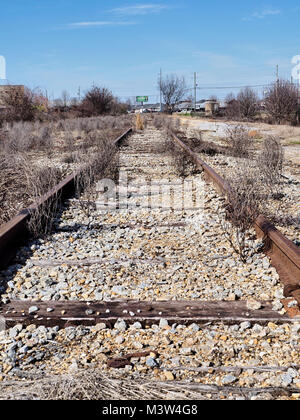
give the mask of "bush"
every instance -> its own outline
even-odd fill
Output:
[[[257,179],[257,171],[255,167],[252,167],[244,165],[237,167],[233,176],[227,179],[229,187],[229,191],[227,195],[227,199],[225,205],[225,220],[231,224],[227,226],[226,221],[223,225],[224,232],[226,237],[229,241],[233,248],[240,256],[243,261],[247,260],[248,251],[246,242],[249,231],[257,217],[261,213],[264,201],[264,197],[261,193]],[[232,232],[232,225],[234,230]]]
[[[249,134],[248,130],[242,125],[238,125],[236,126],[229,126],[227,127],[225,140],[229,147],[231,154],[236,157],[249,157],[250,153],[250,149],[253,143],[253,140]]]
[[[261,152],[258,157],[257,161],[260,172],[262,179],[263,184],[269,191],[274,198],[281,198],[280,190],[282,174],[284,157],[283,147],[281,145],[280,139],[275,137],[271,136],[264,140],[263,146]]]
[[[280,80],[273,84],[268,90],[265,96],[265,109],[271,120],[273,122],[280,124],[284,122],[296,123],[298,115],[299,109],[299,95],[298,88],[294,85],[289,82],[290,81]]]
[[[34,94],[30,89],[24,87],[24,91],[21,87],[10,87],[5,94],[3,100],[4,106],[6,107],[5,116],[6,121],[33,121],[35,117],[35,113]]]
[[[83,100],[82,104],[82,108],[86,116],[93,116],[105,114],[111,112],[114,106],[115,102],[113,94],[109,90],[105,88],[94,86],[87,92]]]

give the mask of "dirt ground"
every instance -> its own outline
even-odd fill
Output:
[[[291,164],[293,167],[293,174],[299,176],[300,176],[300,127],[293,127],[286,125],[271,125],[263,123],[252,123],[250,122],[245,124],[251,131],[256,132],[255,139],[258,145],[262,142],[263,138],[269,135],[279,136],[284,147],[287,164]],[[202,118],[198,118],[175,115],[174,117],[180,117],[181,125],[191,129],[204,131],[203,132],[206,138],[212,140],[217,141],[226,135],[226,129],[228,125],[238,125],[242,123],[229,121]]]

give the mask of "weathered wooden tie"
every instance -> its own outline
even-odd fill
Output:
[[[108,327],[112,327],[118,319],[124,319],[128,325],[139,321],[143,326],[158,324],[161,319],[167,319],[170,325],[174,323],[187,325],[192,323],[205,324],[212,322],[217,322],[227,324],[235,324],[247,321],[264,325],[270,322],[287,323],[300,322],[300,316],[292,318],[287,314],[281,315],[277,312],[272,310],[272,302],[262,302],[262,308],[258,310],[248,310],[246,301],[213,301],[209,302],[203,301],[158,301],[152,302],[128,300],[118,300],[106,302],[60,301],[41,302],[31,301],[13,301],[0,307],[0,317],[5,321],[6,327],[11,327],[17,324],[27,325],[31,324],[63,327],[81,325],[91,326],[100,323],[105,323]],[[34,307],[39,309],[30,313]]]

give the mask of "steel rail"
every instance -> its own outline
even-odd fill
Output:
[[[294,297],[300,305],[300,250],[292,241],[287,238],[270,222],[261,214],[254,222],[254,227],[258,236],[263,238],[265,246],[265,252],[271,259],[272,264],[276,269],[284,286],[284,293],[285,297]],[[198,169],[203,169],[208,180],[212,181],[218,191],[222,194],[227,195],[229,191],[229,185],[217,172],[198,157],[196,153],[191,150],[188,146],[172,132],[172,138],[190,157]]]
[[[0,269],[4,269],[12,260],[15,256],[18,248],[27,241],[30,235],[28,227],[28,221],[30,220],[31,214],[38,210],[42,206],[46,203],[51,201],[52,198],[59,196],[60,200],[68,199],[74,195],[76,188],[76,181],[78,177],[85,168],[81,168],[68,176],[29,207],[23,210],[10,221],[0,227]],[[114,141],[115,146],[119,146],[122,141],[133,131],[131,127]]]

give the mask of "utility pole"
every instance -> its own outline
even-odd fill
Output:
[[[162,112],[162,92],[161,88],[162,80],[162,69],[160,69],[160,80],[159,84],[160,90],[160,112]]]
[[[276,68],[276,95],[278,94],[279,82],[279,66],[277,63]]]
[[[194,109],[196,113],[197,96],[197,74],[198,73],[194,72]]]

